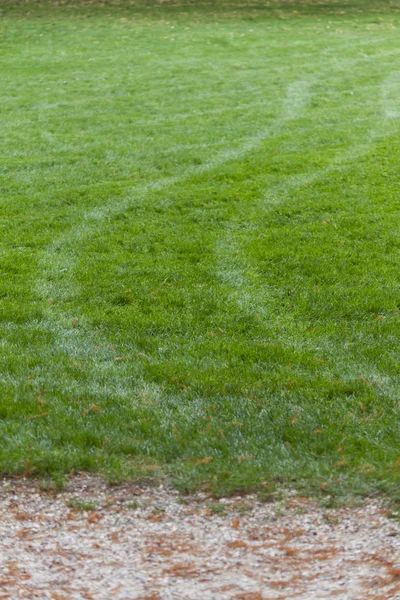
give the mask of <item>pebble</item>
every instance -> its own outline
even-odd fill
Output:
[[[45,600],[280,600],[288,599],[305,600],[400,600],[400,527],[397,521],[389,518],[384,500],[365,503],[359,506],[326,510],[315,501],[296,496],[293,491],[278,503],[263,503],[253,495],[222,499],[223,511],[215,515],[216,500],[210,500],[205,493],[182,497],[168,486],[148,487],[131,484],[110,487],[99,477],[82,474],[69,481],[62,493],[52,495],[38,490],[38,484],[31,480],[17,479],[0,481],[0,600],[23,598]]]

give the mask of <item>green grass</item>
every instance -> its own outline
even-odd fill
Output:
[[[75,499],[69,499],[66,503],[69,508],[79,511],[92,511],[96,509],[97,507],[96,503],[83,501],[79,501]]]
[[[400,495],[400,186],[400,78],[399,61],[400,5],[399,1],[232,2],[113,3],[0,2],[1,155],[0,316],[0,471],[56,478],[78,470],[103,472],[112,480],[133,477],[167,477],[182,490],[204,486],[217,494],[256,488],[268,495],[275,485],[294,485],[310,494],[321,488],[327,493]]]

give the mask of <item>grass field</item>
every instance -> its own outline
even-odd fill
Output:
[[[77,470],[100,471],[112,479],[143,476],[167,477],[184,490],[202,486],[218,493],[257,488],[268,495],[276,485],[294,485],[308,493],[387,494],[400,500],[400,173],[400,1],[294,2],[130,3],[122,1],[114,5],[89,3],[0,2],[1,197],[0,274],[1,355],[0,360],[0,471],[58,478]]]

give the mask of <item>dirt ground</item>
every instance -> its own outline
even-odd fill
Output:
[[[325,509],[312,501],[290,494],[282,501],[268,504],[259,502],[255,496],[236,497],[215,501],[202,494],[186,497],[164,487],[108,486],[99,478],[84,475],[72,480],[62,493],[55,496],[39,490],[37,484],[22,479],[0,482],[0,599],[103,600],[165,600],[170,599],[223,600],[311,600],[316,599],[387,600],[400,599],[400,527],[396,520],[389,518],[384,503],[369,503],[355,508]]]

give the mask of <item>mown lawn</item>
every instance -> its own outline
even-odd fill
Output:
[[[400,5],[399,1],[242,2],[120,3],[0,2],[1,199],[0,270],[0,472],[59,477],[78,470],[99,471],[114,479],[147,475],[167,477],[184,490],[202,486],[218,493],[254,488],[269,492],[277,485],[295,485],[306,492],[384,494],[400,498],[400,66]]]

